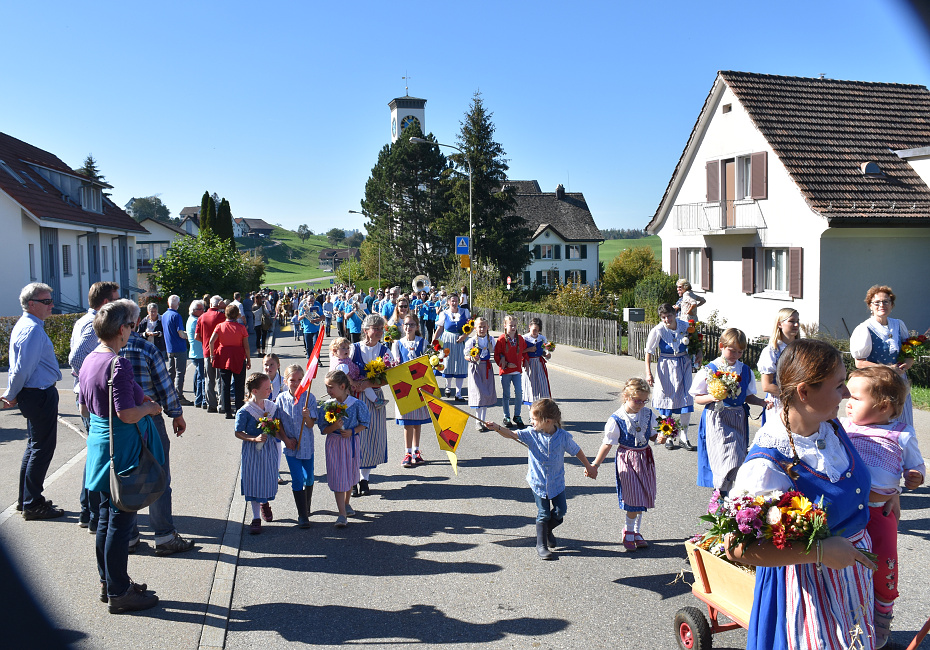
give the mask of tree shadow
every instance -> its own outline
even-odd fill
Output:
[[[672,598],[691,592],[691,586],[684,581],[681,573],[668,573],[666,574],[638,575],[619,578],[613,581],[617,584],[651,592],[659,595],[661,600]]]
[[[477,644],[502,640],[509,635],[536,637],[555,633],[565,629],[570,622],[559,618],[536,618],[526,617],[499,620],[489,623],[473,623],[452,617],[434,605],[417,604],[400,611],[389,611],[333,605],[318,606],[286,603],[265,603],[230,612],[228,632],[267,630],[276,632],[288,641],[316,645],[341,645],[361,642],[372,643],[381,646],[416,643],[435,645],[444,644]]]

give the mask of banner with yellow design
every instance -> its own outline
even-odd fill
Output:
[[[404,415],[416,409],[424,406],[424,402],[420,395],[420,389],[429,394],[439,394],[438,385],[429,364],[427,355],[424,355],[408,362],[386,369],[386,376],[396,403],[399,412]]]
[[[437,435],[439,446],[442,450],[446,451],[455,472],[457,475],[457,458],[456,453],[470,415],[463,411],[439,399],[428,393],[424,392],[422,397],[426,404]]]

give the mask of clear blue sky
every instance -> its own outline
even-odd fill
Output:
[[[537,179],[545,191],[559,184],[584,193],[599,227],[644,227],[659,202],[718,69],[930,85],[930,47],[916,18],[903,0],[656,2],[358,2],[345,4],[314,2],[49,2],[4,2],[4,56],[0,110],[0,131],[51,151],[75,168],[91,152],[113,188],[113,198],[122,206],[131,196],[159,195],[175,217],[185,205],[198,205],[205,188],[229,199],[236,217],[261,218],[295,230],[302,222],[318,233],[334,226],[362,227],[363,219],[346,211],[357,208],[377,153],[390,139],[389,100],[404,95],[404,74],[410,74],[410,95],[426,98],[426,127],[439,141],[453,143],[473,93],[480,89],[510,163],[511,179]]]

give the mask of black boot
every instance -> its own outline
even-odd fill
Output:
[[[301,491],[293,491],[293,494],[298,515],[297,521],[300,528],[310,528],[310,523],[307,514],[306,501],[304,493],[301,489]]]
[[[304,490],[304,494],[306,507],[306,512],[308,519],[312,514],[311,503],[312,499],[313,489],[313,485],[305,486]]]
[[[548,523],[547,532],[547,536],[548,548],[553,549],[557,546],[557,542],[552,532],[553,529],[557,527],[563,523],[563,519],[559,518],[551,517]]]
[[[536,522],[536,536],[537,540],[536,549],[541,560],[549,560],[553,559],[553,555],[549,550],[547,546],[547,534],[548,522]]]

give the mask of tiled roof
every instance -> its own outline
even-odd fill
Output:
[[[254,219],[245,218],[241,219],[235,219],[237,223],[245,223],[249,230],[253,230],[257,229],[262,230],[264,229],[273,230],[274,226],[268,223],[261,219]]]
[[[185,207],[180,211],[179,215],[182,217],[188,216],[195,217],[199,216],[201,206],[188,206],[190,207]]]
[[[194,236],[189,233],[174,224],[159,220],[150,218],[144,218],[139,223],[144,226],[146,222],[151,222],[172,231],[185,236]]]
[[[73,170],[55,155],[0,132],[0,159],[24,180],[25,184],[19,182],[4,170],[0,169],[0,189],[38,218],[62,221],[89,226],[95,226],[142,233],[147,232],[141,225],[107,198],[103,198],[103,213],[88,212],[62,196],[62,192],[44,178],[28,163],[32,163],[71,176],[76,176]],[[23,176],[24,171],[28,177]]]
[[[515,186],[516,209],[515,213],[524,218],[528,226],[533,232],[533,239],[540,234],[548,227],[554,228],[565,241],[603,241],[601,234],[595,223],[582,193],[574,193],[564,192],[560,199],[556,192],[541,192],[537,181],[518,181],[508,180],[505,185]]]

